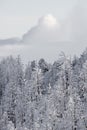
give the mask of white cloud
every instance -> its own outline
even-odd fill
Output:
[[[50,42],[51,42],[51,43],[56,41],[59,42],[71,42],[72,44],[77,43],[77,44],[79,43],[81,44],[82,42],[86,43],[87,41],[87,16],[86,11],[87,13],[87,8],[81,5],[81,4],[76,6],[75,6],[72,11],[71,11],[66,19],[61,23],[54,17],[50,14],[40,18],[40,19],[36,27],[34,27],[26,33],[23,37],[23,41],[27,43],[27,42],[30,43],[41,42],[39,43],[47,42],[45,43]]]
[[[34,27],[25,34],[24,33],[23,39],[22,43],[23,41],[26,45],[26,43],[32,44],[37,43],[42,43],[40,44],[44,43],[53,42],[57,41],[58,37],[58,33],[59,29],[60,25],[59,27],[59,21],[58,23],[55,17],[54,17],[50,14],[45,16],[44,16],[39,19],[37,26]]]
[[[58,24],[58,23],[55,17],[54,17],[50,14],[49,14],[45,16],[41,18],[40,17],[39,24],[39,25],[44,26],[48,28],[53,28],[57,26]]]
[[[0,55],[6,55],[12,54],[14,55],[21,54],[21,55],[25,61],[34,59],[38,59],[42,57],[45,58],[50,61],[57,59],[59,53],[62,51],[69,55],[69,54],[73,55],[74,54],[78,54],[78,55],[85,49],[87,40],[87,19],[86,12],[87,9],[82,7],[80,6],[74,8],[73,10],[69,15],[62,23],[58,21],[55,17],[50,14],[43,17],[41,17],[36,26],[32,28],[26,33],[23,36],[20,44],[12,46],[11,45],[3,49],[3,45],[1,48],[0,46]],[[10,47],[10,51],[9,49]],[[4,53],[5,50],[5,54]],[[1,51],[2,50],[4,51]]]

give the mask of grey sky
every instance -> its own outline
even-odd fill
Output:
[[[37,24],[38,19],[42,16],[50,13],[51,14],[57,18],[58,20],[62,20],[62,19],[66,18],[66,17],[70,11],[77,1],[78,0],[0,0],[0,38],[18,37],[20,37],[26,32],[33,26],[36,24]]]
[[[87,46],[87,13],[86,15],[87,9],[87,0],[35,0],[0,0],[0,57],[11,55],[16,56],[20,54],[24,62],[31,60],[36,59],[44,58],[49,61],[57,60],[58,56],[61,51],[63,51],[68,55],[72,55],[76,54],[79,55]],[[14,37],[18,37],[19,38],[14,38]]]

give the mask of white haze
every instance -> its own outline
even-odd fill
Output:
[[[42,57],[49,61],[51,61],[56,60],[58,56],[61,51],[65,52],[68,55],[72,55],[76,54],[78,55],[84,50],[87,45],[87,13],[86,15],[87,9],[83,3],[83,5],[79,4],[74,7],[72,11],[68,14],[66,19],[65,20],[61,22],[53,16],[51,15],[53,14],[49,14],[40,18],[36,26],[32,28],[26,33],[23,36],[21,40],[17,43],[17,42],[14,44],[11,43],[5,44],[5,42],[3,47],[1,44],[0,49],[0,56],[4,56],[11,55],[15,56],[19,54],[20,54],[24,61],[24,62],[35,59],[39,59]]]

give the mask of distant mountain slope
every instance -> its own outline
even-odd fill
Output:
[[[9,38],[7,39],[0,39],[0,45],[11,45],[18,44],[20,40],[19,38]]]

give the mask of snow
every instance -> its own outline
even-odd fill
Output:
[[[44,59],[40,59],[38,63],[35,61],[30,62],[24,69],[20,57],[14,58],[11,56],[6,58],[1,61],[0,62],[0,130],[86,130],[87,128],[87,74],[87,55],[86,50],[81,56],[80,58],[76,58],[72,59],[72,60],[66,57],[60,57],[58,61],[54,62],[54,64],[50,64],[45,61]]]

